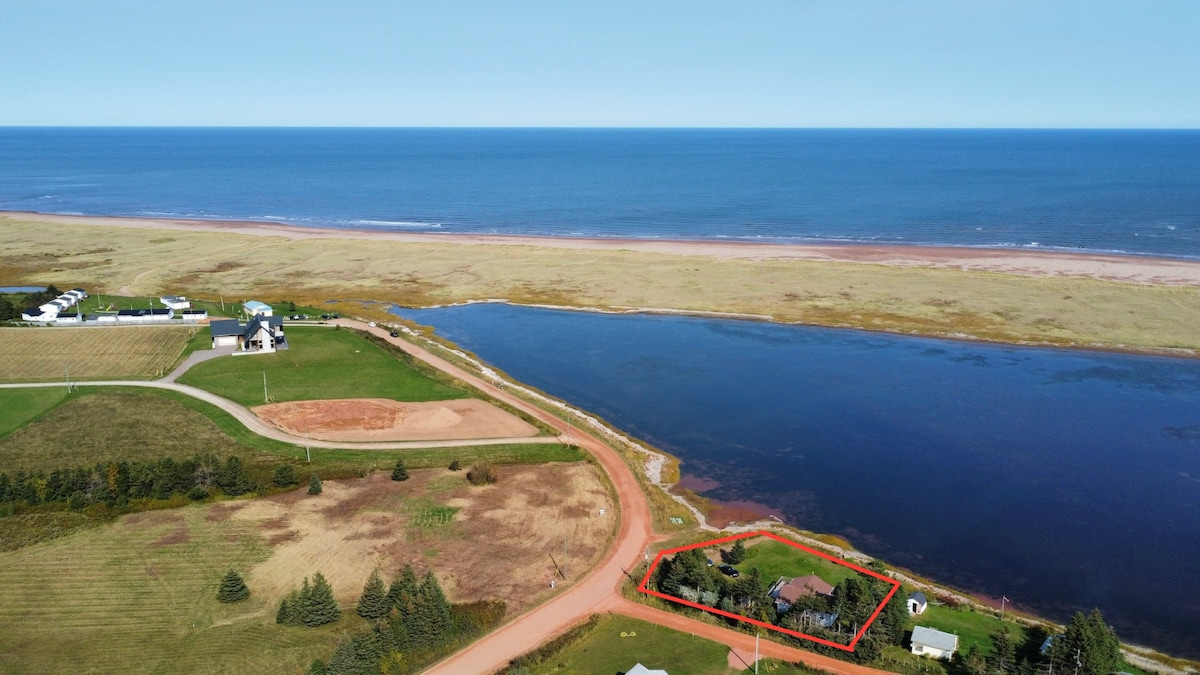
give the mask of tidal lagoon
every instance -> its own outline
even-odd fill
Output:
[[[1101,608],[1125,640],[1200,657],[1200,598],[1194,588],[1200,577],[1200,361],[933,340],[845,330],[668,316],[591,314],[492,304],[395,312],[425,325],[515,377],[602,417],[621,429],[678,456],[707,498],[759,502],[800,528],[842,535],[862,550],[945,583],[995,598],[1003,594],[1022,607],[1061,621],[1076,609]]]

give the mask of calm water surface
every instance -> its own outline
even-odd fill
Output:
[[[1125,639],[1200,657],[1200,361],[1006,347],[888,336],[853,331],[676,317],[600,315],[494,305],[397,312],[427,325],[514,376],[592,412],[683,459],[685,472],[719,483],[704,495],[721,500],[753,500],[776,508],[798,527],[843,535],[861,549],[945,582],[997,597],[1003,593],[1022,606],[1061,620],[1078,608],[1100,607]]]

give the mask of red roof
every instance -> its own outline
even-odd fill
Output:
[[[833,593],[834,587],[815,575],[809,575],[795,578],[779,588],[779,597],[786,602],[793,603],[802,597],[815,594],[828,596]]]

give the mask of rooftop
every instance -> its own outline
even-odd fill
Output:
[[[917,626],[913,629],[911,641],[914,645],[921,645],[948,652],[955,651],[958,646],[958,636],[953,634],[943,632],[929,627],[921,626]]]

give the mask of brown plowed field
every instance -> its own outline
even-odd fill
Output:
[[[338,399],[280,403],[258,406],[251,409],[256,415],[293,435],[323,440],[355,442],[478,439],[487,438],[520,438],[538,435],[535,427],[487,402],[475,399],[425,402],[400,402],[388,399]]]

